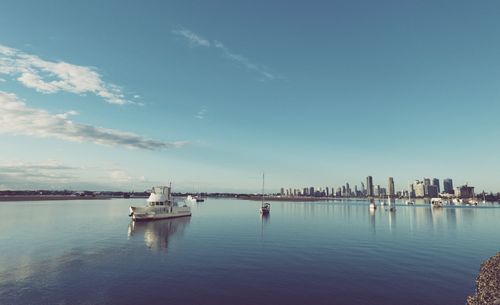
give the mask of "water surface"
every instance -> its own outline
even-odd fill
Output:
[[[192,206],[193,217],[133,224],[127,216],[129,205],[143,205],[144,199],[116,199],[94,201],[0,202],[0,304],[305,304],[464,304],[466,296],[473,293],[475,279],[481,262],[500,250],[500,209],[495,206],[434,209],[422,203],[415,206],[399,206],[394,214],[380,207],[371,213],[365,201],[327,202],[273,202],[270,216],[262,219],[258,212],[259,202],[211,199]]]

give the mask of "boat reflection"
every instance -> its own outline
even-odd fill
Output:
[[[152,250],[156,250],[167,249],[169,242],[174,235],[182,235],[184,230],[190,222],[190,217],[182,217],[180,218],[169,219],[141,222],[137,222],[133,221],[129,223],[128,230],[128,235],[129,239],[138,238],[142,236],[147,247]]]
[[[261,217],[262,224],[267,224],[269,222],[270,218],[270,214],[260,214],[260,219]]]

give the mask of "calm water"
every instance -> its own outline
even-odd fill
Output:
[[[27,304],[312,304],[464,304],[466,296],[473,292],[475,279],[481,262],[500,250],[500,208],[455,208],[433,209],[426,205],[398,206],[396,214],[379,208],[373,214],[368,210],[366,202],[304,203],[294,202],[273,202],[270,217],[262,219],[258,212],[259,202],[232,200],[208,200],[193,206],[193,217],[132,224],[127,216],[129,204],[143,205],[144,199],[96,201],[0,203],[0,305]]]

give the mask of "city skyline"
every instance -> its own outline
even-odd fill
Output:
[[[479,191],[500,191],[500,187],[494,173],[499,171],[497,133],[496,114],[500,112],[497,51],[500,44],[495,38],[500,34],[496,13],[500,4],[493,2],[444,1],[437,7],[433,1],[410,3],[365,1],[359,4],[340,2],[291,3],[287,1],[240,3],[181,3],[117,1],[74,3],[53,0],[50,5],[37,1],[4,1],[0,16],[0,189],[48,189],[144,190],[154,185],[172,183],[180,191],[259,192],[262,171],[266,172],[266,189],[278,190],[284,185],[343,185],[347,181],[366,181],[367,174],[373,175],[374,183],[387,187],[388,177],[394,177],[396,190],[419,177],[438,177],[442,186],[445,178],[453,176],[455,185],[472,184]]]
[[[331,186],[319,187],[311,186],[302,188],[288,187],[281,187],[279,194],[282,196],[293,197],[298,196],[321,197],[373,197],[384,198],[388,197],[395,198],[400,198],[404,197],[409,198],[431,198],[444,196],[449,197],[467,198],[472,197],[477,193],[493,193],[500,194],[500,192],[496,192],[481,190],[467,183],[453,186],[453,179],[447,177],[443,181],[443,188],[441,188],[440,180],[436,178],[431,178],[424,177],[423,180],[417,179],[409,183],[404,187],[397,190],[393,177],[388,177],[387,181],[387,185],[373,183],[373,176],[366,176],[366,188],[363,182],[360,183],[360,190],[356,183],[353,190],[348,182],[339,186]]]

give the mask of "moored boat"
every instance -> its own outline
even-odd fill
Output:
[[[153,188],[147,202],[146,206],[142,207],[136,207],[130,206],[130,215],[132,219],[137,221],[144,220],[150,220],[171,218],[191,216],[191,209],[185,204],[179,207],[178,203],[173,200],[171,193],[171,186],[158,186]]]
[[[440,208],[444,206],[445,204],[445,202],[440,198],[433,198],[432,197],[431,202],[432,207]]]
[[[264,174],[263,172],[262,181],[262,200],[260,209],[260,213],[264,215],[266,215],[270,213],[270,203],[264,203]]]
[[[184,200],[184,202],[189,203],[193,203],[197,202],[196,198],[191,196],[192,195],[188,195]]]

